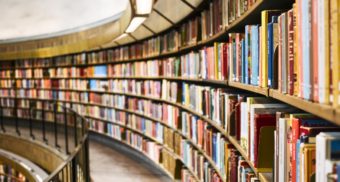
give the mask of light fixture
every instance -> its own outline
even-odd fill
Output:
[[[128,27],[125,32],[130,33],[135,31],[146,19],[146,17],[134,17],[130,23]]]
[[[139,15],[150,14],[152,9],[153,1],[154,0],[136,0],[136,14]]]
[[[116,41],[125,37],[129,34],[126,33],[124,33],[122,34],[113,40],[114,41]]]

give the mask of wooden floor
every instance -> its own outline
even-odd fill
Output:
[[[90,163],[91,177],[94,182],[143,182],[159,182],[170,181],[172,180],[159,170],[151,166],[146,161],[142,161],[120,150],[116,150],[113,148],[100,143],[90,139]]]

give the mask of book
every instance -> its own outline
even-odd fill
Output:
[[[267,73],[268,67],[268,42],[263,38],[268,37],[268,23],[271,19],[274,16],[279,15],[280,11],[274,10],[266,10],[261,12],[261,40],[261,48],[260,46],[261,54],[261,82],[260,86],[263,87],[268,87],[268,71]]]

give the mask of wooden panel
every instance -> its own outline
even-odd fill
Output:
[[[135,41],[132,37],[128,35],[129,36],[126,36],[115,41],[119,44],[124,44],[129,43]]]
[[[141,26],[137,28],[136,31],[135,30],[132,34],[136,39],[140,40],[141,39],[145,39],[143,38],[149,37],[153,35],[153,33],[143,26]]]
[[[162,0],[164,1],[159,1],[154,5],[154,9],[158,10],[160,12],[169,19],[173,22],[177,22],[179,21],[189,14],[192,10],[191,8],[182,1],[180,0]]]
[[[187,2],[193,6],[196,7],[204,0],[186,0],[186,2]]]
[[[149,16],[145,22],[143,23],[147,26],[153,31],[157,33],[162,31],[170,27],[172,25],[168,21],[155,12],[153,11]],[[158,23],[155,23],[156,22]]]
[[[10,135],[4,134],[0,134],[0,148],[9,151],[25,158],[35,163],[44,169],[49,172],[52,172],[63,163],[66,158],[63,154],[49,147],[45,146],[43,144],[36,141],[31,141],[23,139],[24,138],[17,137]]]

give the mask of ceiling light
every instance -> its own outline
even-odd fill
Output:
[[[114,41],[121,39],[127,36],[129,34],[124,33],[122,34],[113,40]]]
[[[136,14],[140,15],[145,14],[150,14],[152,9],[153,0],[136,0]]]
[[[130,23],[127,29],[126,30],[127,33],[129,33],[133,32],[145,21],[146,17],[134,17]]]

